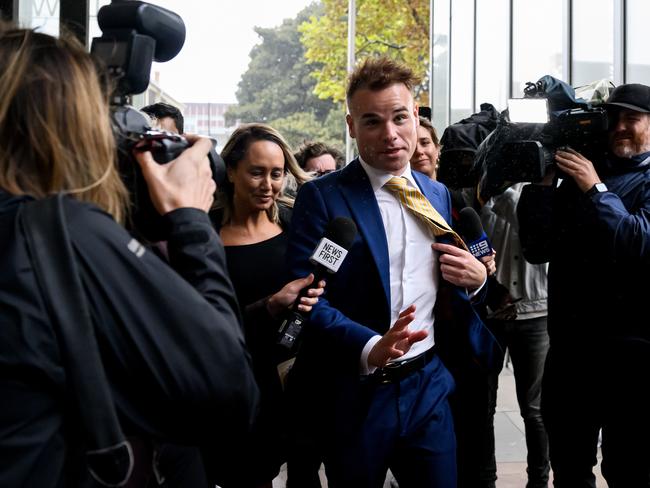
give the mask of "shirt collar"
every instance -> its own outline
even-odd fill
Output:
[[[361,165],[369,178],[372,188],[375,193],[387,183],[395,175],[378,169],[371,166],[367,163],[359,156],[358,158]],[[409,183],[409,185],[415,188],[419,188],[414,178],[410,167],[410,163],[407,163],[401,175],[400,176],[406,178]]]

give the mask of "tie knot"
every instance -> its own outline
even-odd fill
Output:
[[[406,178],[402,177],[393,176],[389,181],[385,183],[385,186],[390,190],[399,190],[407,187],[408,183]]]

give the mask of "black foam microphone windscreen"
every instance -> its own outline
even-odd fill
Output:
[[[459,217],[457,225],[458,232],[466,243],[470,251],[475,257],[480,258],[492,254],[492,249],[487,236],[484,230],[479,216],[475,210],[471,207],[466,207],[459,211]]]

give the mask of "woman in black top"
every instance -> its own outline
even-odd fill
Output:
[[[287,281],[285,259],[291,208],[294,200],[286,194],[287,185],[304,183],[309,177],[297,164],[288,145],[277,131],[263,124],[247,124],[234,132],[221,153],[227,167],[227,181],[222,185],[218,211],[213,217],[225,246],[229,271],[244,317],[246,339],[253,358],[254,371],[262,394],[261,411],[253,437],[243,447],[246,453],[236,457],[232,465],[234,478],[222,477],[216,481],[226,488],[270,486],[286,457],[286,448],[283,440],[286,436],[288,416],[283,404],[281,383],[277,370],[279,360],[276,342],[281,315],[288,305],[286,297],[291,295],[295,299],[299,290],[310,285],[313,279],[312,275],[285,285]],[[322,281],[317,288],[311,289],[308,297],[303,297],[298,308],[306,313],[324,290]],[[280,288],[284,293],[274,294]],[[281,304],[280,295],[286,299]]]

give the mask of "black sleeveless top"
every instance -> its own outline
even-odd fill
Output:
[[[286,260],[286,250],[288,242],[288,235],[286,231],[282,231],[279,235],[257,243],[245,245],[225,246],[228,270],[241,308],[243,309],[247,306],[278,291],[287,283]]]

